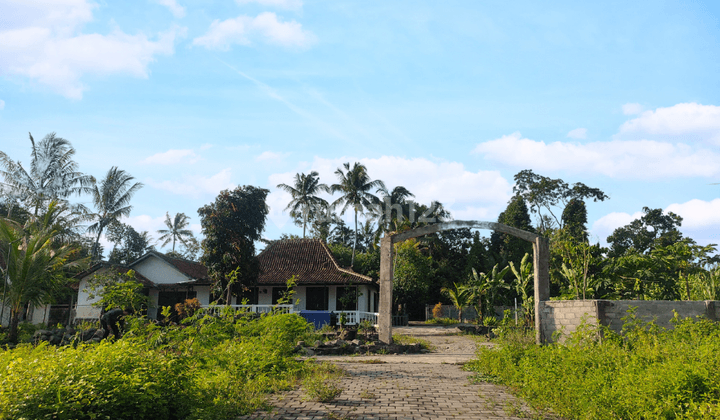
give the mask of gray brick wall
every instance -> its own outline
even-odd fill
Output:
[[[669,329],[673,327],[669,321],[674,317],[673,310],[677,312],[681,318],[703,316],[713,320],[720,321],[720,301],[640,301],[622,300],[618,301],[600,300],[572,300],[568,301],[547,301],[541,302],[541,332],[547,341],[551,341],[555,332],[560,331],[559,341],[563,342],[568,335],[575,331],[585,316],[589,325],[598,325],[598,322],[619,333],[624,322],[622,318],[627,317],[629,307],[637,307],[635,314],[644,321],[654,321],[658,326]]]

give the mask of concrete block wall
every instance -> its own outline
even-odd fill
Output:
[[[547,342],[552,341],[553,335],[558,331],[560,332],[559,341],[564,342],[566,336],[573,333],[582,322],[584,316],[586,319],[586,323],[590,325],[598,325],[597,308],[596,301],[590,300],[571,300],[569,301],[544,301],[540,302],[541,328],[541,334]]]
[[[681,318],[704,316],[711,319],[715,318],[715,313],[708,313],[708,306],[705,301],[644,301],[622,300],[618,301],[598,300],[598,304],[603,325],[607,326],[614,331],[620,332],[624,321],[621,319],[628,316],[628,310],[632,307],[638,307],[635,311],[636,316],[646,322],[655,320],[656,325],[668,329],[673,327],[670,321],[674,316],[673,311],[676,311]]]
[[[654,320],[657,326],[669,329],[673,327],[670,321],[674,315],[673,310],[682,318],[702,316],[715,321],[720,321],[720,301],[645,301],[623,300],[616,301],[604,300],[572,300],[568,301],[546,301],[540,302],[541,326],[541,334],[547,342],[551,341],[556,331],[561,331],[559,341],[563,342],[568,335],[575,331],[585,316],[589,325],[604,325],[617,332],[621,331],[624,321],[621,319],[627,316],[629,307],[638,307],[635,311],[636,316],[646,322]]]

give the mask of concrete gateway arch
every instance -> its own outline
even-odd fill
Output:
[[[380,286],[379,323],[379,340],[385,343],[392,343],[393,263],[394,244],[402,242],[409,239],[447,230],[465,228],[494,230],[498,232],[509,234],[532,243],[533,247],[534,288],[536,342],[541,345],[547,338],[541,336],[539,302],[549,299],[549,244],[548,239],[535,234],[495,222],[475,221],[451,221],[424,226],[412,230],[383,237],[381,241]]]

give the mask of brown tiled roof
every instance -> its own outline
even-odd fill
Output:
[[[125,266],[104,262],[100,262],[91,266],[90,268],[79,273],[74,276],[77,280],[77,282],[72,283],[68,286],[75,290],[79,289],[79,284],[80,280],[88,276],[101,268],[109,268],[114,269],[120,274],[126,274],[131,268]],[[138,272],[135,272],[135,278],[146,287],[151,288],[156,288],[157,285]]]
[[[209,279],[207,268],[201,263],[178,258],[171,257],[159,252],[150,251],[150,253],[161,258],[175,267],[179,271],[192,279],[202,281],[210,280]]]
[[[359,274],[347,269],[340,268],[328,248],[322,241],[315,239],[292,239],[272,242],[258,256],[261,272],[257,283],[263,285],[280,284],[284,285],[293,275],[297,276],[298,284],[366,284],[374,282],[370,277]]]

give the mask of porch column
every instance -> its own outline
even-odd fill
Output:
[[[379,340],[387,344],[392,344],[392,304],[393,300],[392,296],[393,284],[393,246],[391,237],[386,236],[381,239],[380,252],[380,287],[378,324],[379,328]]]
[[[533,263],[534,271],[534,300],[535,322],[536,344],[543,344],[547,341],[547,337],[543,337],[542,330],[541,316],[542,316],[541,310],[542,302],[549,300],[549,242],[547,238],[537,237],[533,243],[534,257]]]

